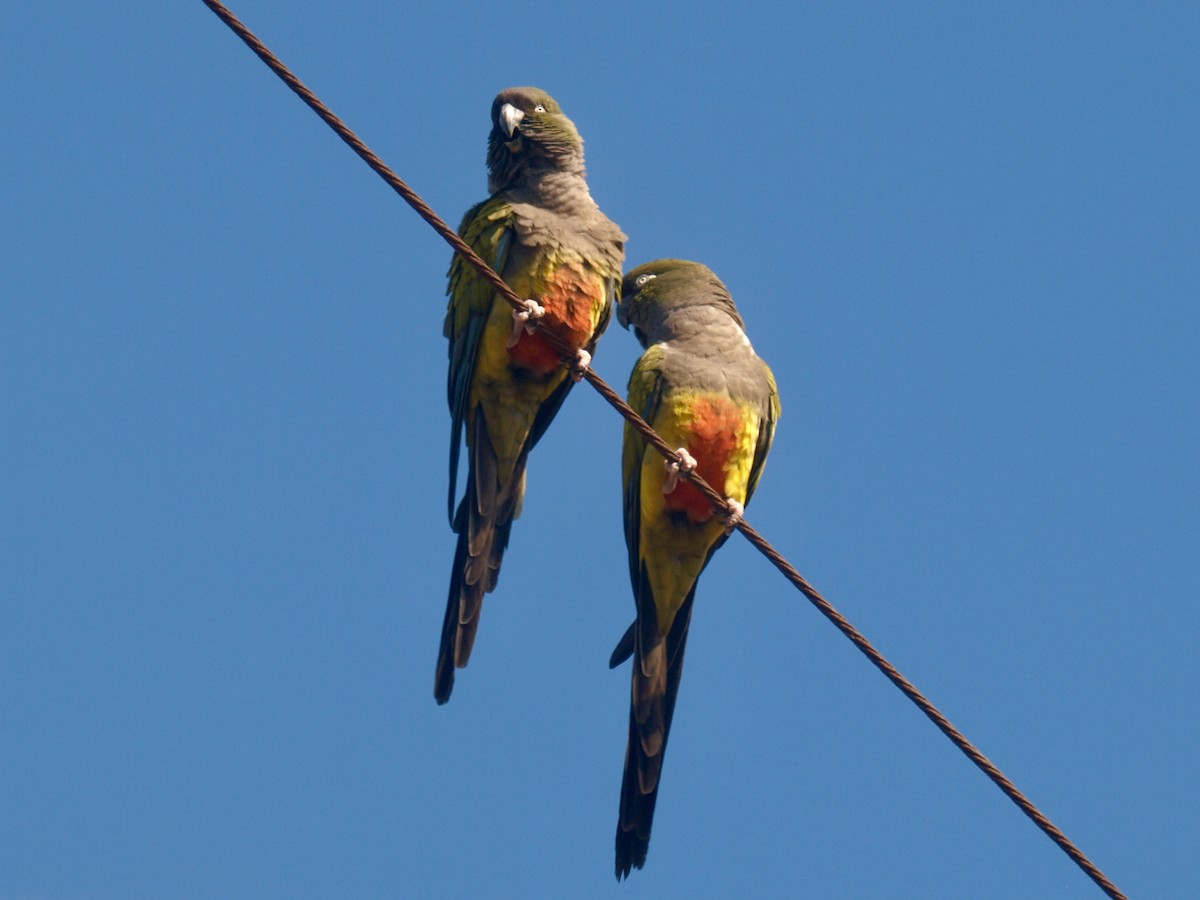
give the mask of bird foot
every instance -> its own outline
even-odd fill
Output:
[[[587,370],[590,367],[592,356],[589,352],[581,348],[577,350],[575,358],[570,365],[570,374],[572,379],[575,383],[579,383],[584,377]]]
[[[744,514],[744,505],[731,498],[726,498],[725,501],[728,511],[724,513],[717,513],[718,519],[725,528],[725,534],[730,535],[740,521],[742,521]]]
[[[686,449],[681,447],[676,450],[677,459],[664,461],[667,474],[666,480],[663,486],[663,494],[670,494],[675,490],[681,477],[685,478],[696,468],[697,462]]]
[[[512,348],[520,339],[522,332],[532,334],[535,326],[531,324],[545,315],[545,308],[532,299],[525,299],[522,303],[523,308],[519,310],[513,309],[512,316],[514,321],[512,331],[506,344],[506,348]]]

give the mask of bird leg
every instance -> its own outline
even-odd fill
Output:
[[[579,383],[584,377],[586,371],[590,366],[592,355],[584,349],[581,348],[577,350],[575,358],[570,364],[570,373],[571,377],[575,383]]]
[[[683,447],[676,449],[676,460],[665,460],[667,476],[663,486],[663,494],[669,494],[674,491],[681,477],[686,478],[696,468],[697,462]]]
[[[739,522],[743,519],[744,511],[744,506],[740,503],[732,498],[725,498],[727,512],[717,512],[717,519],[724,525],[726,534],[731,534]]]
[[[520,339],[522,332],[532,334],[534,330],[533,322],[545,315],[545,308],[533,299],[527,299],[522,302],[522,310],[513,309],[512,316],[514,321],[512,332],[506,344],[506,348],[512,348]]]

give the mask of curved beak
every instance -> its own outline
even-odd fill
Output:
[[[621,302],[621,298],[618,297],[616,303],[616,310],[618,323],[627,330],[629,329],[628,309],[628,305]]]
[[[506,103],[501,106],[498,115],[498,121],[501,128],[504,131],[506,138],[511,139],[518,126],[523,119],[525,114],[521,110],[510,104]]]

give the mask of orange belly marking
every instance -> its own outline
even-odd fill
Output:
[[[573,268],[564,266],[555,270],[547,281],[546,286],[536,298],[546,311],[540,327],[551,329],[563,338],[572,350],[583,348],[591,341],[593,331],[594,309],[604,302],[598,279],[586,277]],[[518,341],[509,351],[510,360],[515,364],[542,374],[550,373],[561,364],[559,357],[539,333],[522,333]]]
[[[691,406],[692,422],[681,430],[688,435],[686,449],[697,461],[696,472],[719,493],[724,493],[727,472],[731,457],[736,446],[738,433],[742,426],[742,414],[733,402],[725,398],[706,397],[695,400]],[[680,480],[673,491],[664,497],[665,509],[685,512],[692,522],[703,522],[712,517],[712,508],[708,500],[689,482]]]

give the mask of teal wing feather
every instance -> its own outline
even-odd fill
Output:
[[[640,557],[640,499],[641,493],[640,480],[643,460],[647,452],[657,453],[648,447],[644,438],[627,423],[624,430],[622,462],[623,504],[624,527],[627,547],[629,572],[635,599],[642,593],[643,586],[648,590]],[[661,347],[651,346],[639,360],[631,374],[628,387],[628,403],[647,422],[653,422],[662,398],[663,383],[659,373],[662,356]],[[634,649],[634,631],[637,624],[636,619],[619,641],[610,657],[609,666],[615,668],[631,656]]]
[[[624,527],[629,556],[629,568],[632,585],[636,593],[641,579],[641,564],[639,551],[640,533],[640,479],[643,460],[647,452],[658,452],[649,448],[643,436],[626,423],[624,434],[622,463]],[[651,346],[640,358],[631,375],[628,388],[628,403],[648,424],[653,422],[661,402],[664,385],[660,374],[663,351],[659,346]]]
[[[772,372],[767,365],[763,363],[764,374],[769,388],[769,394],[765,414],[760,424],[746,495],[746,504],[748,504],[757,487],[774,437],[776,425],[781,411],[778,389]]]
[[[452,419],[449,472],[449,515],[453,524],[455,511],[456,485],[462,436],[480,341],[495,294],[494,289],[472,266],[456,254],[451,262],[448,287],[449,301],[443,331],[449,342],[448,402]],[[466,213],[458,233],[496,273],[503,275],[513,237],[513,211],[506,202],[494,197],[475,206]]]

